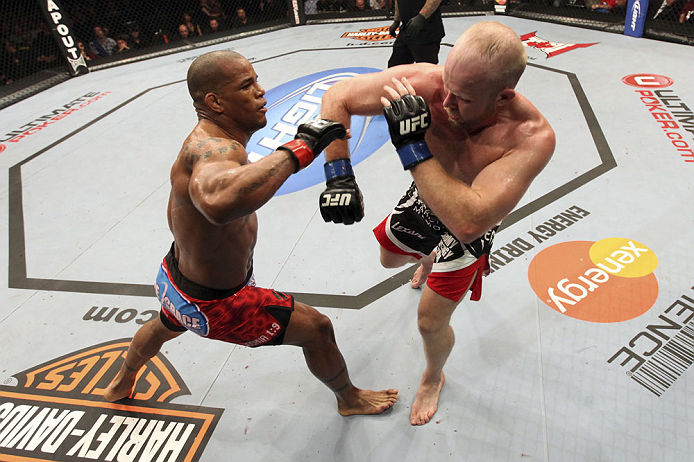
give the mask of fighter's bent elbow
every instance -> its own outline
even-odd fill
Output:
[[[465,244],[470,243],[474,241],[487,232],[488,230],[481,226],[471,223],[463,223],[459,225],[448,229],[460,242]]]

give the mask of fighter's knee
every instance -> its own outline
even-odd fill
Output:
[[[332,323],[329,317],[321,313],[317,313],[312,322],[313,328],[316,336],[322,339],[328,338],[329,339],[334,339],[334,331]]]
[[[418,318],[418,329],[421,335],[425,336],[430,335],[434,335],[446,329],[448,323],[444,320],[438,318],[434,316],[426,315],[420,315]]]
[[[397,268],[409,262],[416,261],[413,257],[397,254],[381,248],[380,257],[380,261],[381,265],[385,268]]]
[[[400,266],[395,264],[390,256],[385,254],[384,252],[381,252],[380,259],[381,266],[385,268],[394,268]]]

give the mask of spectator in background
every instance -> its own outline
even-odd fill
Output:
[[[372,10],[380,10],[387,9],[387,5],[386,0],[369,0],[369,4]]]
[[[221,25],[227,18],[226,12],[224,10],[219,0],[200,0],[200,11],[204,14],[208,21],[212,19],[216,19],[218,21],[218,25],[222,26]]]
[[[260,0],[259,6],[260,6],[261,15],[262,19],[268,21],[275,20],[287,17],[287,6],[285,0]]]
[[[80,41],[77,42],[77,47],[79,51],[81,56],[83,56],[86,61],[90,61],[97,58],[97,56],[92,52],[86,48],[84,42]]]
[[[136,24],[132,24],[129,33],[129,37],[128,41],[131,49],[136,50],[142,49],[147,47],[150,45],[147,41],[142,38],[141,34],[140,29]]]
[[[243,27],[249,25],[251,22],[248,17],[244,8],[238,7],[235,15],[232,19],[232,27],[235,28]]]
[[[202,35],[202,30],[198,22],[194,20],[190,13],[184,12],[182,16],[182,24],[184,24],[188,30],[188,37],[197,37]]]
[[[626,4],[626,0],[601,0],[591,5],[591,9],[596,12],[603,13],[619,13],[620,11],[625,13]]]
[[[370,11],[371,9],[370,4],[368,3],[364,0],[353,0],[353,6],[350,10],[357,12],[361,12]]]
[[[187,40],[188,40],[189,36],[189,31],[186,25],[184,24],[179,24],[174,35],[172,37],[172,41]]]
[[[126,35],[119,35],[116,41],[117,45],[117,48],[116,53],[118,54],[131,51],[131,48],[129,47],[128,40],[128,36]]]
[[[95,26],[93,29],[94,39],[89,45],[92,52],[100,58],[108,57],[114,54],[117,49],[116,41],[111,38],[106,36],[101,26]]]
[[[208,26],[205,32],[205,34],[215,33],[221,31],[218,20],[214,18],[210,18],[212,19],[209,19]]]
[[[311,15],[318,14],[319,12],[317,7],[318,3],[318,0],[305,0],[304,2],[304,6],[305,14],[307,15]]]
[[[694,0],[689,0],[682,9],[680,13],[679,22],[683,23],[687,22],[690,23],[694,22],[694,14],[693,16],[694,8]]]

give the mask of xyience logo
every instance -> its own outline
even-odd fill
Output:
[[[347,32],[342,35],[341,38],[348,38],[356,40],[371,42],[376,42],[389,40],[393,40],[395,37],[390,36],[389,32],[390,26],[382,26],[384,27],[361,29],[357,32]]]
[[[596,44],[599,42],[591,43],[574,44],[555,42],[551,42],[536,35],[536,31],[520,36],[520,38],[525,46],[529,48],[535,48],[541,51],[547,55],[546,58],[552,57],[579,48],[585,48]]]
[[[581,241],[564,242],[547,248],[536,255],[530,263],[528,274],[531,286],[538,297],[551,308],[569,317],[592,322],[608,323],[625,321],[640,316],[652,307],[658,297],[658,283],[654,274],[658,261],[654,252],[642,243],[627,238],[607,238],[597,242]]]
[[[275,151],[280,145],[293,139],[299,125],[320,116],[321,98],[325,91],[337,82],[357,75],[380,71],[373,68],[342,68],[308,75],[281,85],[268,91],[265,96],[268,102],[267,125],[253,135],[248,144],[247,149],[250,161],[255,161]],[[383,115],[373,117],[352,116],[351,121],[349,145],[352,165],[356,165],[371,155],[389,140],[387,125]],[[280,195],[298,191],[325,181],[323,166],[325,162],[323,153],[311,165],[298,173],[291,176],[275,194]]]
[[[53,460],[68,461],[102,460],[109,461],[187,461],[198,460],[223,413],[223,409],[171,404],[172,398],[191,394],[180,376],[160,352],[140,372],[131,398],[114,403],[106,402],[102,397],[104,389],[120,368],[129,344],[130,339],[121,339],[93,346],[50,361],[13,376],[0,385],[0,460],[33,461]]]

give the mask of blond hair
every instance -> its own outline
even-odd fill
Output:
[[[457,40],[451,54],[458,57],[463,53],[473,51],[479,60],[489,65],[487,72],[490,82],[496,82],[499,91],[507,88],[514,89],[524,71],[527,63],[527,57],[524,46],[516,33],[508,27],[500,23],[491,21],[486,21],[475,24],[464,32]]]

